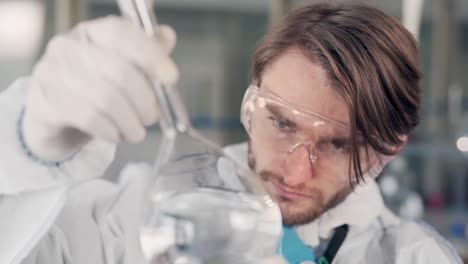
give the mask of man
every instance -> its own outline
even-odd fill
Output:
[[[302,7],[290,13],[282,23],[263,38],[254,54],[252,66],[252,85],[247,89],[242,108],[242,120],[250,137],[248,148],[248,162],[251,168],[262,177],[268,190],[278,201],[285,224],[294,226],[301,239],[327,262],[340,263],[461,263],[451,246],[431,228],[423,224],[403,220],[394,215],[384,206],[380,193],[374,180],[388,161],[402,149],[407,140],[407,135],[419,124],[421,104],[421,79],[417,43],[408,31],[394,18],[374,8],[359,4],[317,4]]]
[[[242,120],[250,136],[249,147],[244,144],[226,149],[240,156],[262,177],[270,194],[277,199],[288,231],[297,232],[303,244],[324,261],[341,263],[461,263],[450,245],[427,226],[398,219],[384,206],[374,180],[386,162],[404,146],[408,135],[419,121],[420,95],[420,77],[416,43],[409,33],[394,19],[371,7],[354,4],[330,5],[323,4],[305,6],[293,12],[261,42],[253,60],[252,83],[246,93],[242,108]],[[118,18],[108,18],[81,24],[73,32],[54,38],[29,79],[20,81],[3,93],[0,99],[3,144],[2,169],[3,206],[0,212],[5,215],[8,209],[21,206],[38,215],[36,221],[19,221],[20,216],[15,214],[0,228],[19,242],[13,246],[2,242],[0,249],[7,248],[14,263],[137,263],[142,261],[136,237],[139,193],[146,180],[132,169],[125,171],[120,185],[90,179],[103,173],[114,156],[114,143],[122,141],[136,142],[144,139],[146,127],[157,121],[158,111],[150,80],[157,76],[167,83],[178,81],[178,72],[169,55],[175,44],[175,35],[168,27],[161,28],[162,41],[157,43],[128,22]],[[18,239],[10,230],[32,230],[29,239]],[[18,195],[19,199],[9,199],[9,195]],[[281,251],[286,250],[288,245],[281,245]]]

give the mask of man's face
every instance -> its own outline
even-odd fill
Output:
[[[351,191],[348,175],[340,175],[340,177],[331,172],[335,168],[312,164],[309,151],[306,147],[300,147],[286,157],[273,150],[276,142],[269,144],[259,144],[252,139],[249,143],[249,164],[254,171],[261,176],[270,195],[276,198],[282,213],[284,223],[290,225],[304,224],[313,220],[325,211],[343,200]],[[289,102],[302,108],[317,113],[344,124],[349,124],[348,111],[345,103],[330,87],[325,73],[319,65],[312,62],[297,49],[289,49],[268,67],[263,75],[260,90],[266,89]],[[252,129],[262,129],[260,126]],[[317,135],[309,135],[313,137]]]

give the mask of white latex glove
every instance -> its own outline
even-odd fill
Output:
[[[51,40],[45,53],[34,69],[23,123],[24,141],[34,155],[44,160],[55,161],[63,159],[77,151],[91,139],[96,138],[112,142],[126,141],[131,142],[138,142],[144,139],[146,132],[145,127],[153,124],[158,120],[159,114],[157,102],[151,83],[154,78],[166,83],[175,83],[178,79],[178,69],[169,56],[175,46],[176,38],[174,30],[167,26],[158,27],[158,40],[149,37],[139,28],[126,19],[119,17],[108,17],[80,24],[70,33],[58,36]]]

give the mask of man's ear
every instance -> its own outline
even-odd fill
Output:
[[[384,166],[389,162],[404,148],[407,143],[408,139],[408,136],[406,135],[400,135],[399,138],[402,142],[401,144],[392,147],[392,152],[393,150],[395,154],[387,156],[388,155],[381,155],[381,164]]]
[[[408,139],[408,137],[405,133],[405,135],[400,135],[399,138],[402,142],[402,143],[398,145],[393,147],[394,152],[397,154],[402,150],[407,143]]]

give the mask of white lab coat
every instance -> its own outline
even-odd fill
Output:
[[[28,85],[27,78],[18,81],[0,95],[0,138],[3,142],[0,151],[0,243],[0,263],[34,263],[38,264],[85,263],[102,264],[127,263],[143,263],[142,255],[139,249],[137,233],[142,192],[146,182],[144,175],[125,173],[119,184],[97,179],[112,162],[116,146],[96,141],[92,142],[75,156],[58,167],[46,166],[30,159],[22,149],[18,139],[16,122],[20,115]],[[350,228],[348,235],[336,256],[333,264],[356,263],[372,263],[425,264],[462,263],[452,247],[436,232],[425,224],[402,220],[394,215],[384,206],[379,190],[373,180],[368,180],[367,184],[361,186],[343,202],[323,215],[312,223],[295,228],[304,242],[319,253],[331,236],[333,228],[343,224],[348,224]],[[241,161],[246,162],[246,144],[225,148]]]
[[[17,131],[17,121],[23,108],[28,86],[28,78],[19,80],[0,94],[0,136],[1,140],[0,161],[0,263],[42,263],[46,264],[73,263],[91,263],[95,264],[106,263],[144,263],[139,247],[137,235],[137,225],[141,192],[145,183],[144,175],[132,175],[125,177],[118,184],[98,179],[103,174],[114,158],[115,146],[104,142],[94,141],[89,144],[71,159],[64,162],[58,167],[47,166],[31,159],[22,148]]]

